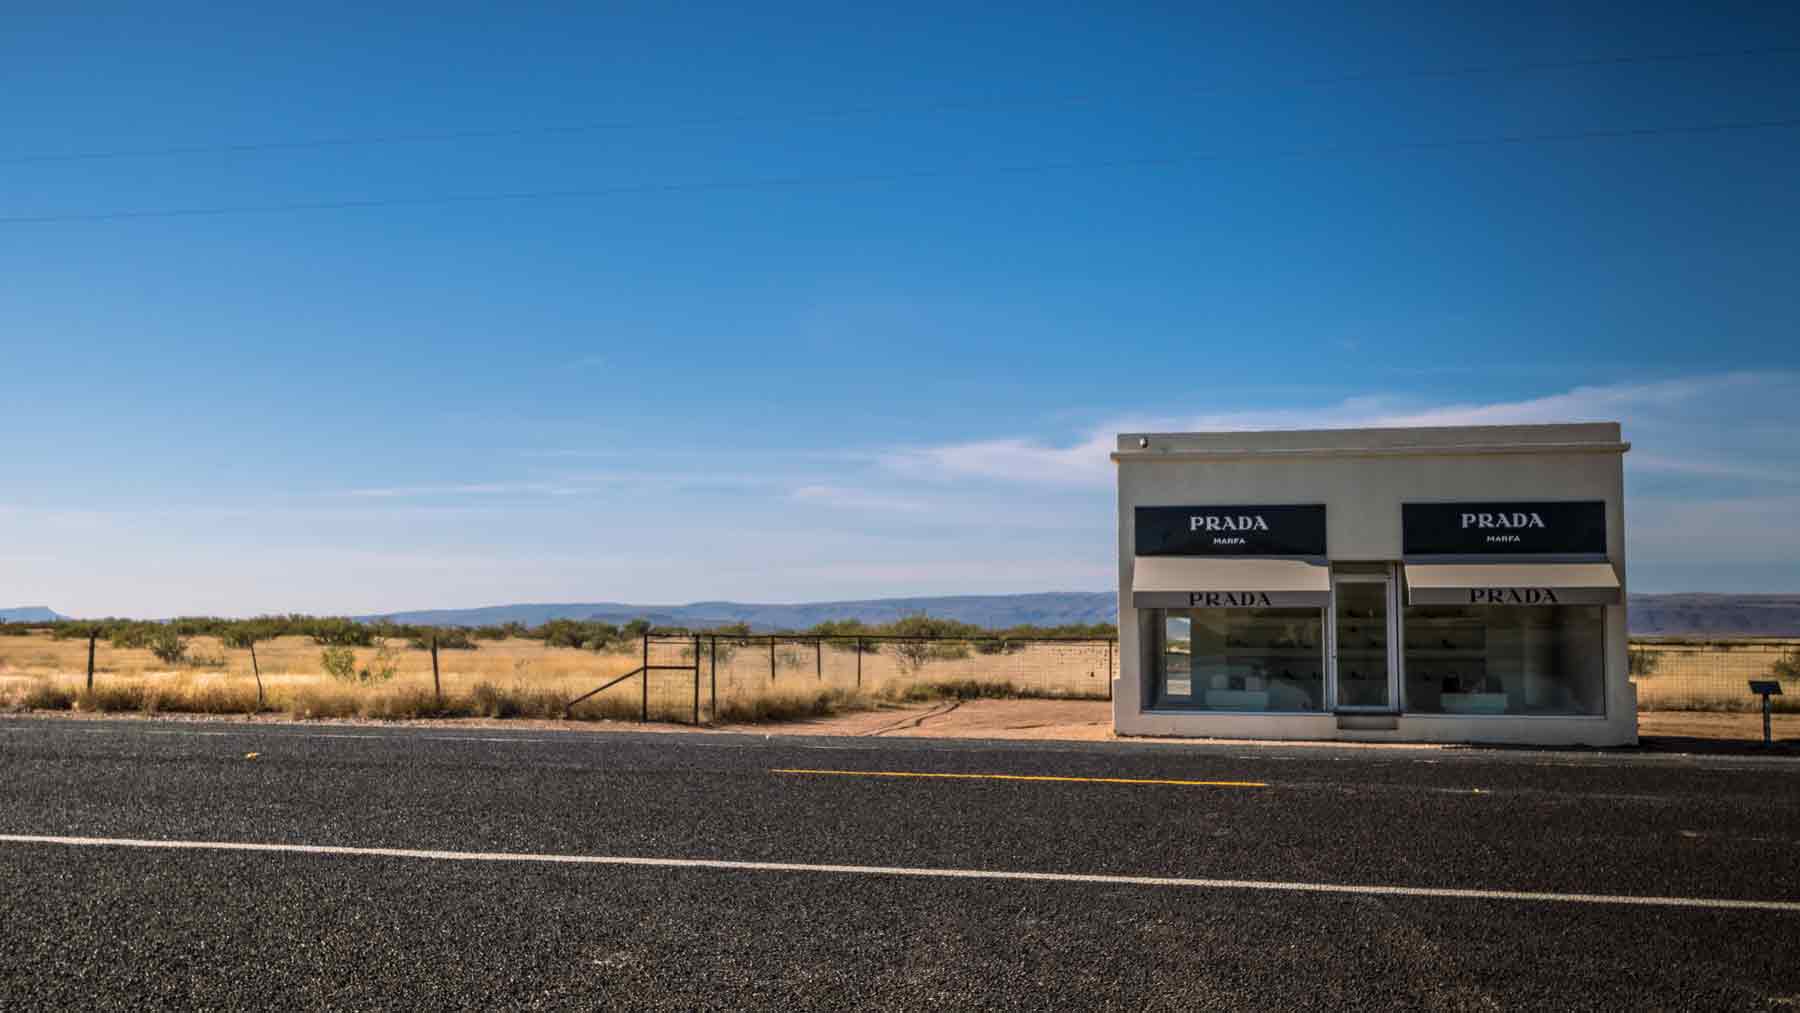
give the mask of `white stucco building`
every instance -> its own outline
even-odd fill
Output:
[[[1627,670],[1622,442],[1617,423],[1488,427],[1120,435],[1117,446],[1121,664],[1114,699],[1115,729],[1124,735],[1612,745],[1636,742],[1636,697]]]

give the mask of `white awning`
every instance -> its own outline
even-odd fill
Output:
[[[1281,607],[1323,608],[1328,604],[1330,588],[1328,567],[1301,560],[1172,556],[1135,556],[1132,587],[1134,608]]]
[[[1410,605],[1615,605],[1621,603],[1620,583],[1611,563],[1508,563],[1470,564],[1406,564],[1404,568]]]

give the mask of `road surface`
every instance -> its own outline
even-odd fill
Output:
[[[1566,752],[1074,744],[37,720],[0,721],[0,1009],[1000,1009],[1800,1009],[1800,762],[1785,758],[1644,756]]]

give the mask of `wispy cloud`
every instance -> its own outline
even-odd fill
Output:
[[[1107,485],[1113,480],[1109,457],[1117,433],[1152,431],[1238,431],[1375,427],[1468,426],[1619,420],[1630,430],[1637,425],[1666,436],[1699,407],[1712,409],[1731,404],[1733,412],[1777,412],[1800,420],[1794,401],[1800,387],[1793,374],[1777,373],[1731,373],[1674,380],[1584,386],[1542,397],[1486,403],[1463,402],[1433,405],[1394,395],[1359,396],[1316,409],[1245,410],[1143,419],[1118,419],[1094,428],[1077,440],[1062,444],[1024,437],[1003,437],[895,450],[880,460],[889,471],[906,477],[940,480],[970,479],[1068,485]],[[1730,463],[1708,453],[1692,453],[1690,445],[1677,438],[1654,454],[1653,469],[1724,476],[1727,469],[1764,475],[1792,462]]]
[[[354,498],[373,498],[380,499],[451,496],[565,496],[578,494],[584,490],[576,486],[549,482],[489,482],[485,483],[467,483],[359,488],[339,491],[337,495]]]

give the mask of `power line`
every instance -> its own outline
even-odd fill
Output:
[[[0,158],[0,165],[73,162],[215,154],[235,154],[469,140],[485,140],[607,132],[842,120],[867,116],[957,112],[1012,108],[1074,106],[1101,103],[1104,99],[1093,94],[1030,98],[958,99],[907,106],[845,106],[791,114],[716,115],[683,119],[604,121],[557,125],[387,133],[316,138],[60,153],[37,153]],[[1269,86],[1271,90],[1319,88],[1345,84],[1488,76],[1561,70],[1800,54],[1800,45],[1602,57],[1354,73],[1297,79]],[[1255,89],[1216,86],[1181,90],[1169,94],[1193,96]]]
[[[1533,144],[1725,133],[1800,127],[1800,118],[1506,135],[1358,145],[1338,145],[1272,150],[1263,152],[1201,153],[1157,157],[1051,162],[858,174],[773,177],[584,188],[199,207],[0,217],[0,226],[225,216],[417,206],[540,201],[670,193],[845,186],[966,177],[1024,175],[1093,169],[1165,167],[1256,158],[1307,158],[1380,153],[1426,151]]]

